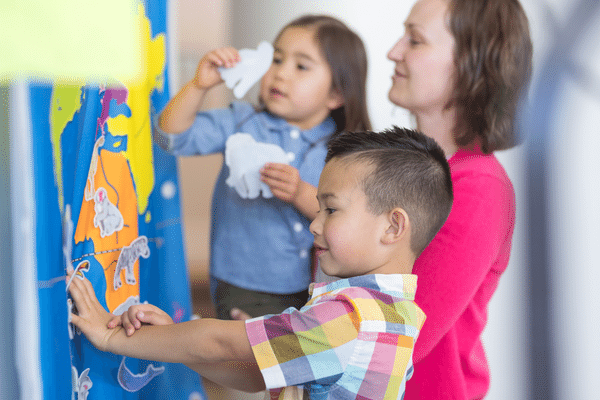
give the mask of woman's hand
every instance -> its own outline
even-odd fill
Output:
[[[173,324],[172,318],[165,312],[156,306],[149,304],[140,304],[129,307],[129,309],[119,316],[115,316],[108,322],[107,327],[112,330],[118,326],[122,326],[125,330],[127,336],[132,336],[138,328],[139,330],[143,324],[150,325],[168,325]]]
[[[236,65],[241,59],[237,50],[231,47],[226,47],[222,48],[216,49],[204,55],[204,57],[199,61],[194,78],[193,77],[192,82],[196,88],[206,90],[214,86],[223,81],[220,73],[218,69],[219,67],[230,68]]]

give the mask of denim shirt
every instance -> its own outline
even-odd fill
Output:
[[[310,282],[310,251],[314,237],[309,230],[310,221],[291,205],[274,197],[266,199],[261,196],[254,199],[244,199],[225,183],[229,173],[228,166],[224,162],[213,192],[210,255],[210,272],[213,277],[244,289],[281,294],[288,294],[306,290]],[[173,135],[162,132],[155,123],[155,142],[174,155],[182,156],[224,153],[225,143],[229,136],[239,132],[250,134],[257,142],[276,144],[288,154],[289,164],[298,169],[302,180],[316,187],[325,162],[327,138],[335,131],[335,123],[330,117],[314,128],[304,131],[267,112],[256,112],[252,105],[235,101],[229,108],[212,110],[199,113],[191,127],[181,134]]]

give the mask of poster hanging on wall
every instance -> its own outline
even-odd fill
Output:
[[[176,323],[191,319],[190,290],[184,255],[176,159],[152,144],[152,117],[165,106],[169,98],[166,29],[166,0],[148,0],[138,4],[138,22],[142,29],[142,70],[136,80],[107,79],[65,84],[30,84],[29,88],[35,203],[35,250],[39,312],[40,357],[43,399],[155,399],[172,398],[194,400],[206,398],[198,375],[183,365],[151,362],[104,353],[94,348],[68,320],[72,304],[67,294],[66,270],[77,270],[91,281],[99,300],[109,312],[120,314],[131,305],[147,302],[167,311]]]

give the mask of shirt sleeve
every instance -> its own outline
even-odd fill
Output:
[[[487,275],[491,273],[501,274],[506,265],[497,260],[507,261],[509,255],[515,215],[514,204],[514,192],[511,183],[490,174],[465,176],[454,181],[454,200],[451,212],[446,222],[430,244],[416,261],[413,272],[418,275],[419,289],[416,294],[415,301],[428,316],[415,346],[414,359],[415,363],[426,357],[462,315],[484,283]]]
[[[343,359],[344,354],[351,354],[351,351],[336,351],[345,346],[351,346],[358,335],[358,324],[355,309],[348,300],[340,297],[304,307],[300,310],[290,308],[281,314],[255,318],[246,322],[247,334],[256,359],[268,389],[297,385],[318,381],[325,383],[335,382],[342,374],[348,359]]]
[[[158,122],[158,114],[154,119],[153,140],[162,148],[172,154],[178,156],[186,156],[218,153],[224,151],[227,138],[235,133],[236,125],[243,116],[253,112],[252,106],[248,104],[235,102],[227,108],[204,111],[197,114],[192,126],[185,131],[178,134],[173,134],[167,133],[160,129]]]

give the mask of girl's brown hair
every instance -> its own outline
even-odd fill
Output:
[[[368,114],[366,97],[367,61],[366,51],[363,42],[359,36],[351,30],[342,22],[332,17],[324,15],[304,15],[288,23],[279,33],[276,42],[287,28],[296,27],[310,28],[314,29],[314,37],[319,46],[322,53],[329,65],[332,75],[333,89],[338,90],[344,100],[344,105],[331,112],[331,116],[334,120],[337,127],[336,132],[362,130],[371,130],[371,124]]]
[[[532,66],[532,45],[529,32],[528,20],[522,7],[518,0],[449,0],[449,28],[455,40],[454,58],[456,67],[453,97],[447,107],[456,107],[457,115],[454,139],[458,146],[468,146],[476,139],[480,140],[482,150],[486,153],[510,148],[517,144],[515,129],[516,112],[519,100],[526,90],[530,79]]]

